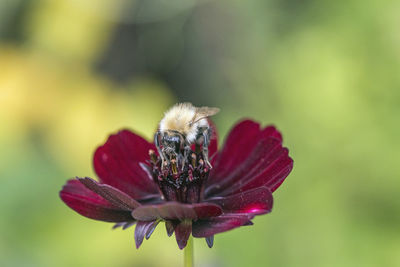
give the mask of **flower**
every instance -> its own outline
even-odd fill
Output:
[[[288,154],[288,149],[283,147],[281,134],[272,126],[261,128],[259,124],[250,120],[244,120],[232,128],[222,149],[217,152],[217,138],[213,136],[209,148],[212,170],[205,164],[198,149],[194,148],[184,167],[178,166],[173,162],[166,168],[162,168],[160,159],[153,144],[128,130],[123,130],[109,137],[105,144],[99,147],[94,154],[94,168],[99,178],[99,182],[87,177],[69,180],[61,190],[60,197],[68,206],[80,214],[92,219],[116,223],[114,228],[120,227],[124,229],[136,223],[135,240],[137,249],[145,239],[149,238],[159,222],[164,221],[169,237],[174,233],[180,250],[184,248],[190,235],[199,238],[205,238],[209,247],[212,247],[214,235],[245,225],[252,225],[252,219],[257,215],[265,214],[271,212],[273,201],[272,193],[281,185],[292,169],[293,161]]]

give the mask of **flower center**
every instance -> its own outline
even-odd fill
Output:
[[[208,177],[210,169],[205,163],[201,152],[197,153],[193,152],[189,153],[186,159],[181,155],[177,158],[172,158],[165,162],[163,167],[161,159],[153,150],[149,150],[150,162],[152,169],[152,175],[154,180],[158,185],[164,197],[168,201],[176,201],[186,203],[195,203],[200,202],[204,183]]]

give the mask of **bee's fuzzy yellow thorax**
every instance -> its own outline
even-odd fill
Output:
[[[184,103],[182,104],[177,104],[170,109],[166,112],[164,118],[160,121],[159,130],[164,131],[172,130],[180,132],[186,136],[191,135],[192,128],[194,128],[190,124],[194,117],[196,112],[196,108],[189,103]]]

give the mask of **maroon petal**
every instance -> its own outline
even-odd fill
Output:
[[[87,178],[78,178],[79,181],[92,191],[107,200],[112,204],[124,210],[132,210],[141,205],[139,203],[130,197],[130,196],[111,186],[97,183],[97,182],[90,178],[86,177]]]
[[[228,136],[225,142],[222,150],[218,156],[218,160],[215,165],[214,169],[209,178],[209,183],[214,183],[213,178],[219,177],[229,170],[236,165],[237,165],[236,161],[240,160],[242,158],[250,152],[253,147],[253,142],[257,141],[257,137],[259,134],[259,124],[249,120],[244,121],[239,123],[233,127]],[[239,155],[233,156],[231,152],[234,151],[240,151],[240,148],[243,148]],[[250,149],[247,148],[250,147]]]
[[[63,201],[72,209],[84,216],[92,219],[104,221],[109,222],[123,222],[132,221],[133,219],[129,211],[124,210],[112,204],[97,194],[93,192],[87,188],[81,183],[77,180],[69,180],[64,186],[60,192],[60,196]]]
[[[245,183],[240,186],[233,186],[224,193],[229,194],[236,193],[240,191],[245,191],[262,186],[265,186],[269,188],[271,192],[275,191],[290,173],[293,167],[293,160],[288,156],[288,152],[286,148],[284,148],[283,153],[272,163],[268,167],[252,177],[248,179],[244,178]]]
[[[192,231],[192,235],[195,237],[209,237],[218,233],[224,232],[244,225],[249,222],[251,218],[245,215],[221,215],[221,216],[200,220],[193,222]]]
[[[226,197],[222,197],[207,199],[207,202],[215,203],[221,207],[224,213],[249,213],[253,215],[265,214],[271,211],[273,203],[273,199],[272,194],[267,187],[261,187]]]
[[[213,196],[225,196],[236,193],[246,191],[250,189],[262,186],[267,186],[272,192],[279,187],[290,171],[293,163],[292,159],[288,155],[288,150],[281,145],[282,140],[280,135],[275,128],[270,126],[259,132],[259,139],[251,152],[240,162],[229,170],[219,163],[224,159],[220,160],[215,169],[210,174],[210,180],[215,182],[207,182],[205,191],[205,196],[209,198]],[[242,127],[246,124],[249,129],[256,129],[255,124],[248,121],[238,125]],[[232,158],[241,158],[240,152],[229,155]],[[228,137],[227,145],[230,142]],[[243,188],[246,184],[249,187]]]
[[[136,248],[138,249],[142,243],[144,239],[144,238],[149,231],[150,230],[151,230],[155,223],[157,226],[158,222],[154,221],[145,222],[141,221],[138,221],[136,225],[135,232],[134,237],[135,235],[135,240]]]
[[[139,207],[132,211],[132,216],[136,219],[142,221],[150,221],[158,219],[169,220],[179,220],[190,219],[195,220],[209,217],[218,216],[223,213],[221,209],[218,205],[210,203],[206,203],[184,204],[176,202],[169,202],[164,204],[152,205],[143,205]]]
[[[218,154],[218,158],[207,182],[207,185],[217,184],[245,161],[253,151],[260,141],[271,138],[281,142],[282,140],[280,133],[272,125],[261,130],[259,123],[250,120],[246,120],[237,124],[230,132],[226,140],[222,151]]]
[[[220,195],[224,190],[229,189],[234,185],[240,187],[243,183],[243,181],[248,181],[245,177],[249,177],[258,171],[265,169],[268,165],[276,156],[276,154],[279,154],[281,149],[282,149],[280,141],[274,138],[270,138],[266,139],[262,139],[244,161],[233,169],[232,169],[230,173],[225,175],[224,179],[220,180],[219,182],[208,187],[205,191],[206,196],[215,195]]]
[[[179,248],[182,249],[186,247],[188,238],[189,238],[192,231],[192,221],[190,220],[185,220],[181,222],[180,222],[175,229],[175,234],[177,243]]]
[[[225,180],[231,182],[231,186],[226,186],[226,183],[221,183],[222,190],[218,190],[218,195],[225,196],[245,191],[262,186],[265,186],[269,188],[271,192],[274,192],[285,179],[292,169],[293,165],[293,160],[288,155],[288,149],[280,146],[270,149],[266,145],[265,147],[265,151],[270,151],[265,156],[261,156],[256,165],[251,166],[247,166],[248,170],[246,174],[241,173],[227,179]],[[241,165],[246,168],[246,164]],[[264,146],[260,145],[261,149]]]
[[[155,146],[139,136],[127,130],[123,130],[114,135],[110,136],[105,144],[97,149],[94,156],[94,167],[96,172],[99,177],[101,182],[112,186],[126,193],[135,199],[141,199],[153,197],[160,194],[156,185],[153,181],[151,176],[144,170],[140,164],[144,162],[148,159],[148,153],[150,149],[155,150]]]

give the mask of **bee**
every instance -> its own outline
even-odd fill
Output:
[[[198,147],[202,146],[202,153],[205,164],[210,168],[212,167],[209,161],[208,152],[212,131],[208,122],[207,118],[214,115],[219,112],[219,108],[205,107],[196,107],[187,102],[188,103],[180,103],[176,104],[166,112],[159,124],[158,130],[155,135],[154,142],[156,146],[162,162],[162,168],[167,165],[169,165],[172,159],[182,163],[182,169],[183,169],[188,158],[189,153],[191,153],[191,145],[195,143]]]

